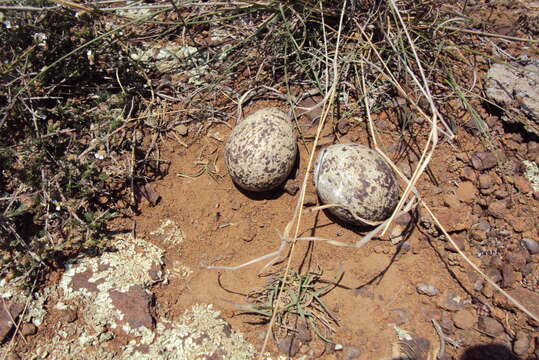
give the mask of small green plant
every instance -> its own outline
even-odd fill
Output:
[[[281,298],[281,304],[275,315],[275,323],[276,327],[274,335],[277,340],[287,336],[295,336],[300,328],[305,325],[321,339],[327,342],[332,342],[330,335],[336,331],[333,326],[338,325],[338,320],[326,306],[322,298],[337,286],[343,275],[342,271],[331,281],[323,280],[321,270],[304,274],[299,273],[293,270],[287,270],[271,276],[267,286],[262,289],[254,291],[248,295],[250,305],[241,307],[240,312],[244,314],[253,314],[259,316],[262,323],[269,323],[276,310],[275,305],[280,291],[282,291]]]

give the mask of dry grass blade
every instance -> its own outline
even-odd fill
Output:
[[[289,231],[295,222],[296,226],[293,238],[297,238],[300,230],[301,219],[307,184],[309,176],[309,170],[313,165],[315,149],[323,127],[328,116],[336,94],[336,87],[339,77],[338,58],[341,32],[343,23],[344,13],[346,7],[347,1],[345,0],[340,14],[339,27],[337,35],[337,39],[333,65],[333,86],[328,90],[329,99],[325,106],[317,129],[315,138],[312,146],[313,150],[311,152],[300,191],[300,195],[296,206],[292,220],[288,223],[284,233],[286,239],[289,235]],[[262,349],[260,353],[261,360],[270,336],[271,330],[275,320],[275,315],[273,315],[268,326]],[[295,243],[293,241],[285,271],[290,269],[291,262]],[[284,286],[284,281],[280,292],[275,304],[275,312],[277,312],[280,305],[282,289]],[[323,8],[322,1],[320,1],[320,10],[323,15]]]

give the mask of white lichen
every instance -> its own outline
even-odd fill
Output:
[[[523,163],[525,165],[526,169],[525,174],[524,172],[525,177],[529,180],[532,187],[535,192],[539,191],[539,167],[537,163],[526,160],[524,160]]]
[[[127,324],[119,324],[124,318],[124,314],[114,306],[113,301],[110,294],[112,290],[124,293],[129,291],[132,286],[139,286],[146,288],[163,278],[161,267],[163,263],[163,250],[144,240],[123,235],[115,237],[112,244],[116,251],[104,253],[100,257],[92,258],[86,258],[67,264],[65,272],[60,282],[59,286],[63,291],[65,301],[73,300],[83,307],[84,320],[91,327],[93,332],[100,334],[104,333],[107,328],[116,329],[120,328],[127,334],[135,336],[142,336],[148,329],[141,327],[134,329]],[[84,287],[74,288],[73,280],[75,276],[88,272],[89,277],[87,281],[90,287],[93,283],[97,291],[90,290]]]
[[[128,344],[123,355],[122,359],[152,359],[175,360],[187,360],[207,358],[213,356],[225,359],[236,360],[243,360],[252,359],[255,354],[254,348],[244,340],[242,335],[230,329],[229,325],[220,317],[220,313],[213,309],[212,305],[201,305],[197,304],[183,314],[178,321],[174,323],[164,320],[157,326],[155,340],[142,352],[137,349],[138,342],[133,341]]]

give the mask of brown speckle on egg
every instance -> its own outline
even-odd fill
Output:
[[[225,146],[225,164],[232,179],[238,186],[246,190],[258,192],[271,190],[284,182],[289,175],[295,163],[297,152],[297,140],[291,120],[286,113],[277,108],[269,107],[257,111],[239,122],[232,132]]]
[[[360,218],[374,223],[386,220],[394,210],[398,202],[399,192],[394,172],[380,155],[375,151],[367,147],[356,144],[337,144],[325,148],[320,154],[317,161],[314,179],[317,191],[322,203],[327,204],[337,204],[343,206],[328,208],[329,212],[341,220],[354,225],[364,225]]]

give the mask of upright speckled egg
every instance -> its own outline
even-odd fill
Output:
[[[270,190],[282,184],[288,177],[295,163],[297,152],[297,139],[291,119],[287,114],[278,108],[268,107],[255,112],[239,122],[232,132],[225,146],[224,154],[226,167],[233,181],[240,187],[246,190],[258,192]]]
[[[356,144],[336,144],[323,149],[319,155],[315,168],[314,178],[316,189],[322,204],[335,204],[342,205],[342,207],[332,207],[327,210],[342,221],[355,225],[365,225],[361,218],[372,223],[384,221],[392,214],[399,200],[399,190],[394,172],[382,157],[375,151],[367,147]]]

